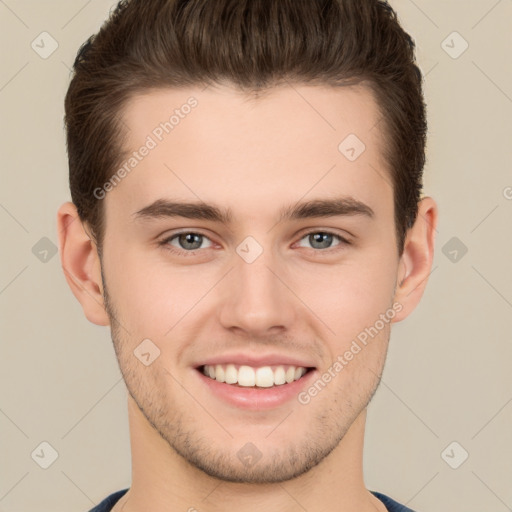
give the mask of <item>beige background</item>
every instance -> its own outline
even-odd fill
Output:
[[[396,324],[381,386],[370,406],[365,455],[365,478],[368,487],[388,494],[419,512],[500,512],[512,509],[512,337],[511,330],[512,304],[511,240],[512,197],[511,149],[512,131],[512,0],[449,1],[397,0],[392,3],[406,29],[415,37],[420,65],[425,75],[430,132],[424,192],[436,198],[440,211],[435,260],[426,293],[418,308],[404,323]],[[130,485],[130,456],[125,391],[107,329],[89,324],[67,286],[52,245],[58,243],[55,222],[57,206],[69,198],[63,126],[63,100],[69,79],[69,70],[79,45],[99,27],[113,4],[111,0],[45,1],[0,0],[2,62],[0,80],[2,186],[0,192],[0,224],[2,232],[2,264],[0,270],[1,345],[0,368],[0,512],[63,512],[87,510],[110,493]],[[56,51],[44,60],[30,45],[45,30],[59,43]],[[58,459],[46,470],[38,464],[51,453],[44,440],[58,452]],[[470,46],[457,58],[464,41],[451,33],[457,31]],[[457,470],[449,467],[460,462],[465,449],[470,456]],[[459,444],[444,451],[454,440]],[[461,244],[468,248],[462,256]]]

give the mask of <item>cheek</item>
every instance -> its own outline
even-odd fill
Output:
[[[359,260],[355,257],[340,265],[320,267],[314,272],[303,273],[299,295],[307,306],[334,332],[337,339],[347,340],[357,335],[361,330],[374,324],[392,305],[393,292],[397,269],[392,257],[384,253],[373,252],[369,251],[363,258],[362,252]]]
[[[201,270],[190,267],[178,267],[166,264],[164,258],[151,261],[139,252],[126,250],[120,258],[110,258],[106,277],[109,294],[121,322],[134,337],[150,337],[161,338],[183,318],[193,313],[193,308],[209,290],[216,281],[215,276],[204,266]]]

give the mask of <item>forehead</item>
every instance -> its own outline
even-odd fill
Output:
[[[217,87],[156,90],[135,96],[127,104],[122,114],[123,120],[128,129],[124,157],[125,175],[107,196],[107,203],[122,199],[123,206],[133,212],[157,199],[165,197],[200,200],[249,208],[265,205],[269,214],[272,204],[280,211],[283,203],[292,203],[304,198],[350,195],[371,205],[374,210],[389,208],[392,201],[392,190],[382,155],[383,139],[381,131],[380,114],[371,90],[363,86],[345,87],[291,85],[272,89],[255,98],[228,87]]]

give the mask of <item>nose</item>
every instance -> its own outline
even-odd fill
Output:
[[[297,301],[293,294],[287,281],[287,275],[283,266],[278,264],[276,259],[269,250],[263,252],[256,260],[250,263],[246,261],[235,252],[233,256],[234,267],[222,284],[222,302],[219,319],[224,328],[234,331],[238,331],[253,337],[275,334],[280,331],[289,330],[295,320]]]

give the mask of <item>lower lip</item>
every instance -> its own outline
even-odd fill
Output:
[[[311,381],[315,378],[316,370],[310,370],[306,374],[296,381],[289,383],[268,388],[248,387],[244,387],[223,383],[204,375],[201,371],[196,369],[196,372],[201,380],[215,396],[235,407],[251,410],[266,410],[278,407],[296,398],[301,391],[309,385]]]

